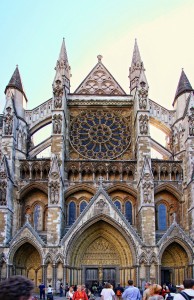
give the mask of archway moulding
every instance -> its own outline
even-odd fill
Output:
[[[182,193],[176,188],[172,185],[168,183],[164,183],[160,185],[155,188],[154,193],[155,197],[158,193],[166,191],[170,193],[176,197],[179,201],[179,202],[183,202],[182,199]]]
[[[161,263],[162,257],[164,252],[167,248],[169,246],[173,243],[176,243],[180,245],[184,249],[187,254],[189,262],[189,264],[193,264],[193,254],[192,245],[185,241],[184,240],[183,238],[180,238],[180,236],[171,236],[173,237],[169,237],[168,240],[164,241],[164,242],[161,248],[160,248],[158,256],[159,260],[159,264],[161,265]]]
[[[122,183],[120,183],[110,186],[106,189],[109,194],[114,191],[119,189],[126,192],[130,194],[136,198],[137,196],[137,191],[132,187]]]
[[[96,189],[89,185],[85,184],[76,184],[76,186],[70,187],[66,190],[65,191],[64,195],[65,197],[66,198],[70,196],[72,196],[70,195],[76,192],[84,191],[85,190],[93,194],[93,196],[96,192]]]
[[[133,260],[135,265],[137,261],[138,250],[141,246],[141,240],[138,240],[138,236],[134,236],[137,234],[135,232],[131,232],[127,226],[125,227],[116,220],[104,214],[100,214],[92,217],[78,228],[73,231],[68,237],[65,236],[61,241],[62,248],[64,245],[64,252],[67,253],[66,260],[65,264],[68,264],[69,256],[75,248],[76,242],[79,237],[84,235],[84,232],[88,231],[93,226],[100,221],[101,222],[105,221],[103,222],[107,223],[107,226],[112,226],[126,241],[132,253]]]
[[[28,184],[25,186],[19,191],[18,192],[18,198],[20,199],[22,198],[28,193],[34,189],[38,189],[43,192],[47,194],[48,196],[48,186],[45,185],[37,182],[36,183],[32,183]]]
[[[10,249],[8,255],[8,264],[13,264],[13,261],[15,254],[20,247],[26,243],[28,243],[32,245],[38,252],[42,261],[42,265],[43,264],[43,260],[44,254],[43,250],[42,245],[40,245],[38,241],[35,240],[35,237],[33,240],[31,237],[25,236],[26,237],[21,237],[13,241],[13,244],[10,245]]]

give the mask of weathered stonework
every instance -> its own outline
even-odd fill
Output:
[[[126,93],[102,63],[102,56],[99,54],[97,64],[74,92],[70,91],[70,69],[64,40],[56,66],[56,73],[53,83],[53,97],[32,110],[26,110],[23,105],[27,100],[17,67],[6,89],[6,106],[0,118],[0,280],[15,274],[23,274],[34,280],[36,288],[42,281],[47,285],[51,284],[55,289],[59,289],[60,282],[72,284],[91,283],[91,273],[96,275],[95,280],[100,284],[109,280],[115,285],[119,282],[125,287],[129,278],[133,279],[136,285],[141,286],[147,281],[162,283],[167,280],[166,273],[173,284],[181,284],[184,275],[193,278],[194,200],[194,152],[193,119],[194,96],[189,82],[182,73],[173,104],[175,110],[169,110],[149,99],[149,89],[144,67],[136,41],[129,75],[130,83],[130,93]],[[51,136],[38,145],[33,145],[33,134],[49,123],[53,124]],[[150,124],[162,130],[167,136],[167,144],[164,148],[150,136]],[[51,147],[51,156],[46,158],[38,158],[38,154],[47,147]],[[163,159],[151,159],[151,148],[159,151]]]

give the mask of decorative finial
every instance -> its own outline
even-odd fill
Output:
[[[18,64],[16,64],[16,68],[18,68]]]
[[[97,58],[98,58],[98,62],[102,62],[101,61],[103,57],[102,55],[98,55]]]

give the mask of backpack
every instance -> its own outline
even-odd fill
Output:
[[[174,296],[171,295],[171,293],[168,293],[168,297],[167,295],[166,300],[173,300]],[[187,298],[187,300],[188,300],[188,299]]]
[[[116,292],[117,297],[118,296],[122,296],[120,295],[122,294],[120,290],[118,289]]]
[[[186,293],[182,291],[178,294],[181,294],[186,300],[190,300],[194,298],[194,297],[190,296]]]

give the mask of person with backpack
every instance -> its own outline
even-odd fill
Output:
[[[122,294],[124,291],[123,287],[120,286],[120,283],[117,284],[119,285],[115,288],[115,292],[116,298],[118,300],[120,300],[122,296]]]
[[[173,300],[175,295],[176,295],[176,288],[173,286],[168,289],[170,290],[167,290],[167,292],[165,296],[165,300]]]
[[[184,287],[184,291],[183,289],[180,293],[178,293],[175,295],[173,300],[189,300],[194,299],[194,279],[185,279],[183,282]]]

